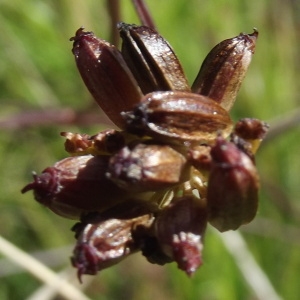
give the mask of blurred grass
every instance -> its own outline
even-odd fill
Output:
[[[263,1],[231,0],[189,0],[153,0],[148,3],[160,32],[172,45],[182,62],[191,83],[207,53],[217,42],[244,32],[252,32],[253,27],[257,27],[260,33],[256,53],[232,113],[235,119],[248,116],[271,121],[297,109],[299,102],[299,71],[300,1],[267,0]],[[105,38],[109,36],[109,22],[104,0],[76,1],[0,0],[0,122],[18,113],[34,109],[70,108],[76,110],[83,110],[93,106],[92,101],[77,72],[70,49],[72,45],[68,40],[81,25]],[[300,293],[299,277],[300,273],[300,203],[298,199],[300,192],[299,125],[288,131],[283,131],[263,146],[256,159],[261,176],[262,187],[260,207],[256,220],[241,230],[251,251],[283,299],[299,299]],[[27,252],[64,246],[74,242],[72,234],[69,230],[73,222],[59,218],[33,201],[32,194],[21,195],[20,190],[31,178],[30,172],[34,169],[40,171],[65,156],[59,131],[96,133],[104,127],[100,124],[83,128],[73,125],[34,126],[30,128],[8,129],[0,128],[0,234]],[[256,299],[245,282],[233,260],[212,230],[208,230],[204,252],[204,265],[191,280],[172,265],[162,267],[149,265],[139,254],[97,276],[86,292],[92,299],[210,299]],[[0,299],[24,299],[40,286],[40,282],[27,273],[21,273],[0,278]],[[139,23],[129,0],[121,0],[124,22]],[[69,264],[67,256],[64,263],[59,269]]]

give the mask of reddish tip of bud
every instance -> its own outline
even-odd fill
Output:
[[[76,58],[78,56],[81,49],[82,46],[83,48],[83,45],[88,45],[92,53],[93,50],[97,50],[99,43],[99,42],[98,38],[96,38],[93,32],[85,32],[83,26],[76,31],[76,32],[74,37],[70,38],[71,39],[69,40],[74,42],[72,51]]]
[[[226,163],[230,164],[231,162],[234,166],[237,162],[241,161],[240,160],[241,153],[234,144],[229,142],[223,138],[219,136],[216,140],[216,144],[215,146],[211,148],[211,155],[215,163],[220,163],[224,164],[223,167]]]
[[[25,186],[22,190],[23,193],[33,189],[35,199],[40,203],[44,205],[57,214],[64,217],[74,219],[78,219],[82,213],[86,213],[92,211],[102,211],[111,207],[129,197],[125,191],[119,188],[112,182],[106,178],[106,173],[109,157],[104,155],[102,156],[95,156],[87,155],[85,156],[76,156],[67,158],[57,162],[51,167],[45,169],[41,175],[34,175],[34,181]]]
[[[249,50],[252,51],[253,54],[255,50],[256,39],[257,40],[259,33],[257,29],[255,28],[253,28],[254,32],[250,34],[246,34],[242,35],[247,43],[248,43],[249,47]]]
[[[162,210],[161,214],[156,218],[155,227],[155,233],[159,244],[164,253],[173,259],[177,264],[179,269],[184,270],[189,277],[202,265],[201,253],[202,249],[202,237],[205,231],[207,222],[207,211],[205,206],[202,206],[198,199],[192,196],[182,196],[184,197],[174,199],[170,205]]]
[[[82,283],[82,275],[84,274],[88,274],[93,275],[97,274],[98,268],[98,258],[94,248],[85,243],[77,244],[74,250],[74,255],[75,256],[71,257],[71,262],[74,267],[78,269],[77,274],[80,283]]]
[[[191,276],[202,264],[201,252],[202,248],[201,237],[202,236],[191,233],[180,232],[177,236],[177,234],[174,235],[172,245],[174,260],[177,262],[178,268],[186,272],[187,276]]]
[[[30,183],[25,186],[20,192],[25,193],[31,190],[33,190],[35,195],[35,199],[39,202],[45,205],[47,205],[48,201],[52,198],[58,187],[57,176],[55,168],[51,167],[48,167],[41,175],[37,175],[34,171],[33,174],[33,182]]]

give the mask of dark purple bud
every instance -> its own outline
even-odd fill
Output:
[[[230,110],[234,103],[242,82],[246,74],[255,50],[256,42],[259,33],[255,30],[252,34],[241,34],[233,38],[222,41],[211,50],[205,59],[195,80],[192,86],[192,91],[195,93],[207,96],[215,101],[228,111]]]
[[[84,32],[82,27],[76,33],[75,37],[70,39],[74,41],[73,50],[78,69],[86,86],[98,104],[112,121],[122,129],[124,121],[120,115],[121,111],[126,111],[131,109],[139,102],[142,95],[137,83],[119,51],[114,46],[103,40],[98,38],[91,32]]]
[[[170,205],[162,210],[158,215],[154,223],[155,235],[162,250],[166,255],[176,261],[178,268],[182,269],[189,275],[193,274],[202,263],[201,255],[203,238],[207,223],[207,210],[204,202],[193,196],[183,196],[183,197],[173,199]]]
[[[50,209],[57,214],[67,218],[75,219],[79,218],[81,214],[91,211],[102,211],[131,196],[123,190],[119,188],[105,176],[107,170],[109,158],[108,156],[78,156],[64,159],[54,164],[54,166],[46,168],[41,175],[34,174],[34,181],[23,188],[22,194],[32,189],[36,200]]]
[[[114,265],[125,258],[129,255],[139,250],[140,243],[133,238],[134,233],[136,230],[140,230],[140,227],[146,228],[150,227],[153,221],[153,217],[148,214],[132,219],[110,219],[97,224],[88,224],[80,234],[71,259],[73,266],[78,269],[78,275],[80,282],[82,274],[88,274],[95,275],[98,271]]]
[[[209,213],[209,222],[220,231],[234,230],[242,225],[250,222],[256,215],[258,204],[259,177],[255,166],[249,156],[239,149],[236,145],[221,138],[218,138],[214,147],[212,147],[211,154],[213,160],[212,169],[208,181],[207,198]]]
[[[146,26],[139,26],[120,23],[118,27],[120,34],[123,41],[122,46],[122,54],[127,64],[131,70],[143,93],[146,94],[155,91],[166,91],[170,90],[191,91],[179,60],[178,59],[168,42],[155,30]]]

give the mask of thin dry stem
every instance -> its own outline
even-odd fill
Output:
[[[69,108],[56,108],[58,109],[36,110],[26,111],[18,113],[2,119],[0,119],[0,129],[11,130],[17,130],[21,128],[23,129],[32,127],[49,126],[56,126],[69,124],[73,124],[79,126],[83,126],[97,124],[102,124],[107,127],[114,127],[111,122],[99,109],[99,113],[83,112],[77,112]]]
[[[119,39],[119,34],[117,28],[117,23],[121,21],[120,6],[120,0],[107,0],[107,7],[110,18],[111,25],[110,26],[111,30],[110,35],[110,41],[113,45],[118,46],[120,38]]]
[[[147,26],[154,29],[156,28],[153,18],[152,18],[148,8],[145,3],[144,0],[132,0],[138,16],[139,17],[142,24],[142,25]]]
[[[28,254],[48,267],[60,267],[64,265],[66,261],[66,257],[69,256],[74,246],[73,245],[64,246],[52,249],[32,252],[28,253]],[[25,271],[20,267],[7,258],[2,258],[0,261],[0,278],[23,272]]]
[[[50,300],[54,298],[58,293],[59,292],[58,287],[50,286],[46,284],[45,284],[31,294],[26,300]],[[84,282],[81,285],[78,281],[78,280],[77,276],[75,276],[73,268],[69,267],[58,273],[58,275],[62,280],[66,280],[71,282],[74,286],[81,290],[83,290],[95,279],[92,277],[85,278]]]
[[[246,282],[258,300],[272,299],[273,300],[283,300],[277,293],[269,279],[266,274],[257,263],[251,252],[248,248],[246,243],[242,235],[237,231],[229,231],[221,234],[218,234],[223,243],[227,250],[232,256],[234,259],[236,264],[240,270]]]
[[[269,122],[267,123],[270,123],[270,129],[266,137],[263,142],[264,145],[272,141],[276,138],[280,137],[288,131],[300,126],[300,108],[297,108],[297,109],[275,118]]]
[[[89,298],[83,294],[80,290],[76,289],[72,284],[63,279],[54,272],[38,261],[2,237],[0,235],[0,252],[1,252],[12,261],[20,266],[26,270],[37,278],[58,291],[58,293],[66,299],[73,300],[89,300]]]

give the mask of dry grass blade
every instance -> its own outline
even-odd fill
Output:
[[[59,292],[58,287],[56,289],[54,286],[50,286],[46,284],[45,284],[31,294],[26,300],[50,300],[54,298],[57,294]],[[83,290],[95,279],[92,277],[85,278],[84,283],[80,284],[77,278],[77,276],[74,276],[74,269],[70,267],[69,267],[58,273],[58,276],[63,280],[71,281],[73,285],[79,288],[81,290]]]
[[[268,277],[265,273],[260,267],[251,253],[248,249],[244,239],[242,235],[237,231],[229,231],[225,233],[219,234],[220,238],[230,254],[232,255],[246,282],[251,289],[258,300],[263,300],[267,299],[272,300],[279,300],[283,299],[277,294]]]
[[[271,126],[265,140],[263,141],[264,145],[272,141],[276,138],[280,137],[284,134],[285,134],[290,130],[297,128],[300,124],[300,109],[298,108],[293,110],[270,121]]]
[[[0,235],[0,251],[7,257],[17,264],[25,269],[37,278],[45,283],[50,286],[57,290],[58,293],[66,299],[73,300],[89,300],[89,298],[83,294],[80,290],[77,289],[67,281],[63,279],[54,272],[26,253],[2,237]]]

